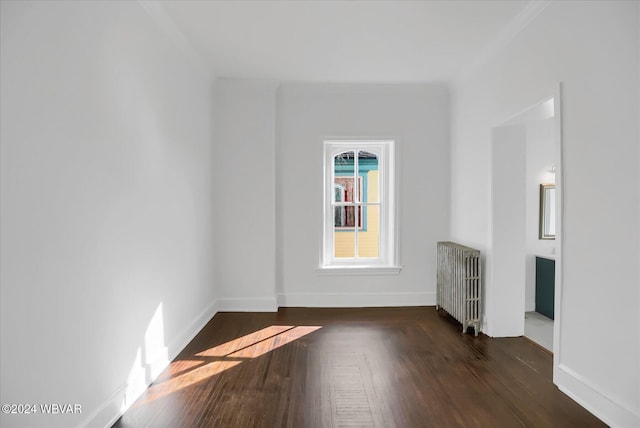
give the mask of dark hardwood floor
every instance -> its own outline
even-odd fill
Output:
[[[486,336],[461,335],[459,323],[432,307],[407,308],[327,309],[287,308],[275,313],[218,313],[146,392],[123,416],[114,427],[396,427],[601,427],[605,425],[557,389],[552,382],[552,356],[524,338],[491,339]]]

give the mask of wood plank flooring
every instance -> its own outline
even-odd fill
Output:
[[[485,336],[462,335],[460,325],[443,312],[431,307],[406,308],[327,309],[285,308],[276,313],[218,313],[146,392],[113,427],[140,427],[433,427],[601,427],[605,425],[557,389],[552,382],[552,356],[523,338],[492,339]]]

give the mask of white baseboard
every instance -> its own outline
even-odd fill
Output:
[[[88,416],[83,422],[78,425],[78,427],[111,427],[122,414],[122,406],[126,393],[127,385],[125,384],[120,387],[114,394]]]
[[[279,294],[277,302],[279,307],[391,307],[414,306],[434,306],[436,303],[436,292],[401,292],[399,293],[287,293]]]
[[[195,318],[193,322],[184,328],[168,345],[169,361],[172,361],[204,327],[220,310],[217,300],[212,302]]]
[[[276,312],[277,310],[276,297],[259,297],[257,298],[219,298],[217,301],[218,312]]]
[[[176,337],[172,339],[166,349],[167,353],[161,352],[149,366],[153,375],[151,379],[145,379],[146,370],[141,370],[140,376],[131,380],[131,384],[137,384],[136,388],[132,389],[128,383],[123,384],[111,397],[95,410],[81,423],[78,427],[111,427],[125,411],[144,391],[168,365],[202,329],[213,317],[218,311],[217,302],[214,301],[204,309],[198,317],[181,331]]]
[[[588,380],[564,365],[560,363],[556,368],[554,375],[554,381],[560,390],[605,423],[613,428],[631,428],[640,427],[640,415],[636,413],[598,391]]]

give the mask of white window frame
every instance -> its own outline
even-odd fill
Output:
[[[398,274],[401,268],[397,263],[397,245],[396,202],[397,196],[395,170],[395,141],[387,139],[381,140],[356,140],[330,139],[324,141],[324,181],[322,240],[319,272],[324,273],[355,274]],[[376,154],[378,158],[380,219],[379,254],[378,258],[357,258],[357,243],[355,258],[334,258],[334,181],[335,173],[334,156],[345,151],[359,151],[365,151]]]

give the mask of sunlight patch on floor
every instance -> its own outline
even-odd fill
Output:
[[[164,373],[148,388],[146,392],[133,407],[138,407],[181,390],[192,385],[221,373],[246,361],[263,355],[320,329],[322,326],[271,326],[266,328],[208,349],[185,359],[174,361]]]

